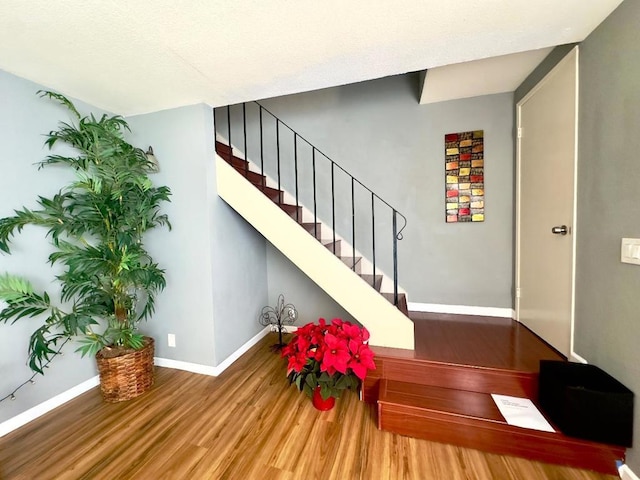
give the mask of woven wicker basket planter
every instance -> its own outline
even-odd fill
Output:
[[[101,393],[106,402],[115,403],[132,399],[146,392],[154,384],[154,339],[145,336],[145,346],[139,350],[128,349],[123,353],[113,357],[113,350],[104,349],[97,353],[96,357],[100,378]]]

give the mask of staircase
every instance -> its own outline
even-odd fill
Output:
[[[396,283],[394,291],[383,291],[393,282],[371,267],[371,263],[365,259],[347,242],[321,222],[308,210],[286,198],[291,196],[282,189],[277,188],[276,182],[260,172],[256,165],[237,155],[233,147],[218,140],[215,145],[218,158],[216,171],[218,194],[276,247],[357,320],[367,328],[371,335],[370,344],[405,349],[414,349],[413,324],[408,317],[406,294],[398,291]]]
[[[354,248],[342,239],[325,239],[322,234],[328,228],[320,222],[306,222],[302,219],[311,216],[311,212],[305,212],[302,206],[289,203],[285,200],[285,191],[267,185],[275,182],[254,171],[256,167],[249,162],[232,154],[232,147],[216,140],[216,153],[228,163],[239,173],[295,221],[299,225],[342,261],[346,266],[355,273],[388,301],[396,306],[404,315],[408,317],[406,293],[398,293],[397,304],[394,298],[394,292],[381,292],[384,275],[363,272],[363,268],[368,272],[367,266],[363,267],[363,257],[355,254]],[[348,249],[349,255],[343,255],[343,249]]]

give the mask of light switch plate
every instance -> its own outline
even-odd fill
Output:
[[[640,265],[640,239],[634,238],[622,238],[621,247],[621,262],[624,263],[635,264]]]

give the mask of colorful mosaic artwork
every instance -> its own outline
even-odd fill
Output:
[[[484,222],[484,153],[483,130],[447,134],[445,136],[446,215],[446,223],[465,222]]]

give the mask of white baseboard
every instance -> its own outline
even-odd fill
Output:
[[[412,311],[434,313],[472,315],[507,318],[515,318],[515,311],[509,308],[487,307],[456,305],[432,304],[408,302],[408,310]]]
[[[215,367],[211,366],[181,361],[159,357],[154,357],[154,363],[156,366],[186,371],[193,373],[201,374],[211,376],[218,376],[215,372]]]
[[[0,437],[1,437],[39,417],[87,391],[99,385],[99,377],[97,375],[54,397],[1,423],[0,424]],[[157,357],[153,358],[156,366],[164,367],[188,371],[194,373],[212,376],[218,376],[242,355],[258,342],[270,332],[270,327],[266,327],[257,334],[217,366],[210,366],[192,363]]]
[[[295,332],[297,331],[299,327],[294,325],[283,325],[283,332],[290,334]],[[276,325],[272,325],[267,328],[269,328],[271,332],[276,332],[276,334],[278,330]]]
[[[210,366],[199,364],[158,357],[154,357],[154,362],[156,366],[176,369],[204,375],[214,376],[218,376],[252,347],[256,344],[271,331],[271,327],[266,327],[249,340],[217,366]]]
[[[217,376],[221,374],[225,370],[252,347],[256,344],[270,332],[270,328],[271,327],[267,326],[244,344],[237,350],[228,357],[222,362],[214,368],[214,375]]]
[[[582,357],[576,353],[575,352],[571,352],[570,357],[570,361],[586,364],[588,363],[587,360]]]
[[[48,400],[37,405],[1,423],[0,424],[0,437],[1,437],[43,415],[91,389],[99,384],[99,377],[97,375],[53,397]]]
[[[640,480],[640,478],[625,464],[624,464],[618,469],[621,479],[624,480]]]

